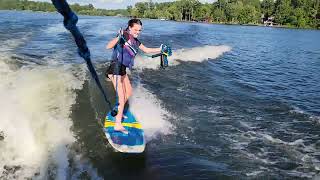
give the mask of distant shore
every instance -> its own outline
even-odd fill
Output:
[[[296,29],[315,30],[320,30],[320,29],[312,28],[298,28],[298,27],[282,25],[266,26],[263,24],[245,24],[226,22],[206,22],[200,21],[176,20],[163,19],[149,18],[144,18],[128,16],[120,15],[96,15],[84,14],[78,13],[78,15],[86,16],[90,16],[95,17],[93,16],[100,17],[118,17],[133,18],[148,19],[165,21],[169,21],[185,23],[194,23],[207,24],[226,25],[248,26],[254,26],[272,28],[279,28]],[[58,14],[58,12],[56,11],[43,11],[25,10],[17,10],[13,9],[15,10],[0,10],[1,11],[17,11],[34,12],[51,13]]]
[[[209,3],[200,2],[200,0],[176,0],[178,1],[165,2],[139,1],[122,9],[100,9],[103,7],[96,5],[93,0],[91,3],[81,5],[77,2],[69,3],[70,8],[77,14],[81,15],[98,16],[117,16],[132,17],[156,19],[165,20],[165,19],[180,22],[198,22],[216,24],[255,26],[267,26],[280,28],[313,29],[320,29],[320,11],[319,0],[309,0],[302,3],[299,1],[289,1],[253,0],[247,1],[243,0],[231,1],[216,1]],[[0,10],[25,10],[51,12],[57,11],[52,2],[44,2],[28,0],[0,0]]]

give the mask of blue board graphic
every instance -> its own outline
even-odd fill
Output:
[[[145,147],[145,142],[144,133],[141,125],[136,119],[132,113],[129,110],[123,114],[125,118],[122,119],[122,124],[126,129],[128,131],[128,135],[120,131],[115,131],[114,129],[115,121],[115,117],[112,116],[110,111],[107,115],[105,120],[104,129],[105,134],[109,142],[114,149],[120,152],[129,153],[141,153],[144,151]]]

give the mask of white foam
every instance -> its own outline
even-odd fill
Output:
[[[283,144],[292,146],[299,145],[304,145],[303,142],[304,142],[303,139],[298,139],[292,142],[288,142],[282,141],[283,140],[277,138],[273,138],[272,136],[266,134],[262,134],[263,137],[269,141],[273,143]]]
[[[45,67],[41,66],[30,66],[15,70],[10,69],[10,67],[0,59],[0,99],[0,129],[4,134],[4,140],[0,142],[0,177],[5,170],[3,166],[12,167],[21,167],[13,175],[18,179],[33,177],[36,173],[40,173],[38,179],[46,179],[48,168],[54,168],[56,179],[65,179],[67,175],[66,170],[69,164],[67,156],[69,151],[68,146],[75,141],[74,136],[70,129],[72,122],[69,117],[72,104],[74,104],[76,96],[73,90],[82,88],[85,73],[79,72],[78,79],[70,69],[72,67],[62,66]]]
[[[302,115],[307,115],[310,120],[318,124],[320,124],[320,117],[313,114],[311,114],[307,112],[306,112],[299,108],[294,106],[292,111],[291,109],[290,112],[290,113]]]
[[[197,62],[201,62],[205,61],[209,59],[215,59],[222,55],[222,54],[231,50],[232,49],[228,46],[223,45],[221,46],[208,46],[198,47],[187,49],[183,49],[175,50],[173,51],[173,55],[169,57],[169,66],[178,65],[179,63],[177,60],[188,62],[188,61]],[[140,69],[147,68],[151,69],[155,69],[159,67],[160,62],[159,57],[155,58],[147,57],[138,55],[136,58],[135,63],[135,68]]]
[[[303,111],[303,110],[299,108],[294,106],[292,111],[291,109],[290,112],[290,113],[303,114],[307,114],[307,113]]]
[[[148,91],[140,84],[134,88],[134,90],[133,95],[130,100],[130,108],[143,127],[147,140],[150,140],[160,133],[163,134],[168,134],[172,132],[173,128],[172,124],[167,120],[168,117],[172,117],[166,109],[165,109],[161,106],[161,102],[152,94]]]
[[[70,172],[71,177],[66,179],[77,180],[82,178],[80,178],[82,174],[82,173],[86,173],[91,179],[98,180],[102,180],[103,178],[98,176],[97,172],[96,174],[96,169],[94,169],[89,160],[83,156],[79,154],[77,154],[73,157],[72,158],[74,162],[74,166],[73,166],[71,171]]]
[[[175,51],[172,56],[172,59],[178,59],[182,61],[186,61],[201,62],[210,59],[215,59],[222,55],[222,54],[231,50],[232,49],[228,46],[223,45],[221,46],[208,46],[198,47],[187,49],[183,49]]]
[[[55,35],[64,33],[68,33],[68,30],[65,29],[62,23],[56,23],[58,24],[53,24],[51,25],[47,28],[42,31],[49,35]]]
[[[257,176],[257,175],[262,173],[265,171],[262,171],[258,170],[260,171],[255,171],[248,173],[246,173],[246,176]]]
[[[2,55],[2,53],[7,53],[9,51],[14,49],[15,48],[16,48],[22,44],[29,39],[27,38],[32,34],[30,33],[26,33],[24,37],[22,37],[18,40],[14,39],[9,39],[1,42],[0,47],[1,57]]]

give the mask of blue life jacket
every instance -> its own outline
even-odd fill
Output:
[[[124,30],[122,39],[120,39],[120,42],[122,41],[123,45],[123,49],[121,47],[120,43],[119,43],[115,46],[113,51],[112,58],[115,61],[117,61],[127,67],[131,69],[133,69],[132,68],[134,64],[134,59],[136,55],[138,52],[139,47],[141,43],[137,38],[135,38],[130,34],[126,31],[125,32]]]

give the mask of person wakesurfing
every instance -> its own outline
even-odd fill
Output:
[[[106,72],[106,76],[111,80],[116,91],[116,105],[115,122],[114,131],[120,131],[124,133],[128,133],[121,123],[122,118],[127,118],[123,116],[124,107],[129,98],[132,94],[132,87],[128,76],[126,72],[127,68],[131,69],[134,64],[134,59],[137,54],[139,49],[148,54],[155,53],[163,54],[167,56],[171,54],[171,49],[169,46],[161,44],[159,48],[149,48],[143,45],[138,39],[138,37],[141,32],[142,28],[142,24],[141,20],[137,19],[132,19],[128,21],[128,26],[124,31],[120,30],[117,37],[108,42],[105,49],[109,49],[113,48],[112,61]]]

